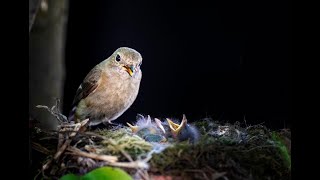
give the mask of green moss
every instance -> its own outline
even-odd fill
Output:
[[[155,154],[151,160],[152,172],[168,175],[181,176],[192,179],[205,173],[207,177],[214,177],[213,170],[217,172],[226,172],[226,176],[230,179],[290,179],[290,169],[287,169],[287,165],[288,157],[284,146],[280,144],[274,145],[273,139],[270,139],[272,132],[262,126],[256,126],[249,129],[242,138],[243,140],[237,142],[232,135],[228,136],[213,137],[207,134],[202,136],[198,144],[179,143],[167,149],[160,154]],[[198,179],[204,178],[203,176]]]
[[[106,130],[108,129],[98,131],[98,134],[102,135],[107,138],[108,138],[113,141],[111,142],[107,140],[100,143],[104,146],[102,153],[104,154],[121,155],[121,150],[125,150],[133,159],[136,159],[139,155],[144,154],[152,150],[152,145],[138,136],[133,134],[130,132],[131,130],[127,128],[119,128],[121,129],[113,130]]]
[[[291,157],[287,148],[283,141],[285,141],[280,137],[282,136],[277,133],[278,132],[273,132],[272,135],[272,139],[275,143],[281,156],[283,160],[284,165],[290,169],[291,169]]]

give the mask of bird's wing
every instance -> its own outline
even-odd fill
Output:
[[[98,86],[99,86],[101,75],[102,72],[100,68],[96,67],[90,71],[85,78],[82,83],[77,90],[76,93],[73,103],[72,102],[73,106],[74,106],[78,104],[80,100],[85,98],[90,94],[95,91]]]

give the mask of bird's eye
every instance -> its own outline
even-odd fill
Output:
[[[118,63],[121,59],[119,53],[118,55],[117,53],[115,61],[116,60]]]
[[[142,65],[142,61],[141,61],[138,66],[140,67]]]

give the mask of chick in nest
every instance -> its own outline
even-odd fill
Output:
[[[187,119],[185,115],[183,113],[183,117],[182,120],[179,124],[178,121],[179,120],[166,118],[166,121],[162,121],[158,118],[154,118],[154,122],[152,122],[150,116],[147,117],[147,119],[141,115],[136,124],[137,125],[132,125],[129,123],[127,123],[130,128],[131,128],[132,132],[143,138],[148,141],[159,142],[165,142],[172,139],[172,140],[177,141],[179,142],[188,140],[192,143],[194,143],[198,141],[199,137],[199,133],[198,129],[194,126],[190,124],[187,123]]]
[[[131,129],[133,133],[144,139],[149,142],[166,142],[167,140],[164,135],[163,133],[156,123],[151,121],[151,117],[148,115],[147,117],[141,116],[143,115],[138,114],[137,119],[137,121],[135,125],[128,123],[127,124]]]

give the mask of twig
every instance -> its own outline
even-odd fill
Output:
[[[44,138],[39,138],[39,140],[42,140],[40,141],[45,140],[57,139],[57,137],[42,137]]]
[[[52,163],[53,159],[50,160],[45,164],[42,166],[42,171],[44,176],[44,171],[49,168],[50,164]]]
[[[59,122],[60,123],[67,122],[67,121],[66,117],[59,113],[52,111],[54,110],[49,108],[49,107],[41,105],[38,105],[35,107],[39,108],[43,108],[48,110],[52,115],[56,117],[56,118]]]
[[[73,147],[75,147],[80,143],[84,141],[80,140],[74,144]]]
[[[126,152],[122,149],[120,149],[120,152],[131,162],[133,162],[133,160],[131,156]]]
[[[71,142],[72,140],[71,138],[75,136],[77,131],[80,129],[81,125],[80,123],[77,123],[74,129],[75,132],[72,132],[70,135],[70,139],[67,139],[64,143],[59,149],[57,153],[55,154],[54,159],[57,160],[61,155],[67,147]]]
[[[213,177],[211,178],[215,180],[216,179],[222,178],[226,180],[228,180],[228,178],[224,175],[228,173],[225,172],[217,172],[212,175]]]
[[[246,128],[248,127],[246,121],[245,114],[244,116],[244,120]]]
[[[56,109],[56,113],[59,117],[61,119],[65,122],[68,122],[69,124],[69,121],[66,116],[63,115],[60,111],[60,106],[59,108],[60,103],[60,99],[58,98],[56,98],[56,105],[52,107],[52,112],[55,108]]]
[[[148,163],[147,162],[152,158],[152,154],[157,151],[153,150],[148,153],[146,158],[141,161]]]
[[[248,150],[247,150],[243,152],[248,152],[258,148],[262,148],[271,147],[276,147],[273,145],[266,145],[264,146],[257,146]]]
[[[42,169],[43,171],[47,169],[47,167],[48,169],[53,160],[55,160],[56,161],[62,154],[69,145],[70,144],[72,140],[71,138],[75,136],[78,133],[76,132],[90,120],[88,119],[85,120],[79,123],[75,124],[74,130],[75,131],[71,133],[69,137],[71,139],[67,139],[64,143],[59,149],[56,153],[53,158],[44,165],[43,165]]]
[[[248,142],[255,138],[259,138],[260,137],[258,136],[263,137],[263,135],[258,135],[250,137],[247,141]]]
[[[80,150],[77,148],[73,147],[69,147],[66,149],[72,153],[70,154],[81,156],[88,157],[88,158],[100,160],[110,162],[117,162],[118,160],[119,159],[115,156],[101,155],[100,155],[92,153],[88,153]]]
[[[133,160],[131,156],[121,148],[119,148],[114,140],[110,139],[107,140],[110,142],[111,146],[112,145],[117,149],[131,162],[133,162]]]
[[[150,179],[148,172],[146,170],[138,169],[137,168],[137,172],[142,178],[143,176],[143,179],[147,180],[151,180]]]
[[[126,157],[130,162],[135,163],[130,155],[123,149],[118,147],[117,143],[113,140],[92,132],[85,132],[81,134],[92,136],[93,136],[97,137],[103,140],[105,140],[113,146],[118,150],[120,151],[122,155]],[[141,169],[138,169],[137,167],[137,173],[141,176],[146,180],[149,180],[150,179],[148,173]],[[148,163],[146,162],[150,159],[146,160],[143,160],[143,162]]]
[[[206,168],[210,171],[214,172],[218,172],[218,171],[207,165],[206,164]]]
[[[204,178],[204,179],[209,180],[209,179],[205,172],[201,170],[197,169],[188,169],[183,171],[188,172],[197,172],[202,174]]]
[[[50,151],[46,148],[37,143],[33,142],[32,143],[32,148],[38,151],[39,152],[43,153],[44,154],[49,155],[50,153]]]
[[[142,161],[124,162],[115,162],[118,160],[117,157],[113,156],[102,155],[98,155],[96,154],[84,152],[76,148],[72,147],[68,147],[68,149],[67,150],[71,152],[70,154],[86,157],[93,159],[104,161],[107,165],[120,167],[131,168],[138,168],[147,169],[149,168],[148,164]]]
[[[87,132],[82,132],[82,134],[89,136],[96,136],[102,139],[108,140],[107,139],[109,138],[105,138],[107,137],[101,135],[94,132],[93,132],[85,131]]]
[[[39,169],[39,172],[35,175],[34,180],[36,180],[39,175],[40,175],[41,171]]]
[[[58,139],[57,152],[62,145],[63,139],[64,139],[64,135],[62,134],[65,130],[65,128],[63,128],[63,130],[62,128],[58,134]]]
[[[109,144],[111,144],[121,152],[130,162],[134,162],[132,158],[123,148],[119,148],[114,140],[110,139],[107,140],[111,143]],[[138,174],[144,178],[142,179],[148,180],[150,179],[147,172],[145,172],[141,169],[138,168],[136,169]]]
[[[67,147],[71,142],[72,140],[71,139],[67,139],[64,143],[59,149],[57,152],[54,156],[54,160],[56,160],[60,157]]]
[[[65,117],[62,113],[61,114],[59,109],[60,99],[58,98],[56,98],[56,105],[52,106],[52,108],[47,107],[49,106],[39,105],[35,106],[38,108],[43,108],[50,112],[52,115],[56,117],[56,119],[61,123],[66,122],[70,123],[69,122],[66,116]]]
[[[136,168],[147,169],[149,168],[149,165],[146,163],[142,161],[136,161],[132,162],[122,162],[106,163],[109,165],[118,167],[131,168],[138,169]]]
[[[48,179],[48,176],[46,176],[44,171],[45,171],[44,165],[41,171],[42,175],[44,179]],[[53,161],[51,160],[50,159],[50,163],[46,163],[49,164]],[[48,168],[48,167],[47,166],[47,168]]]

